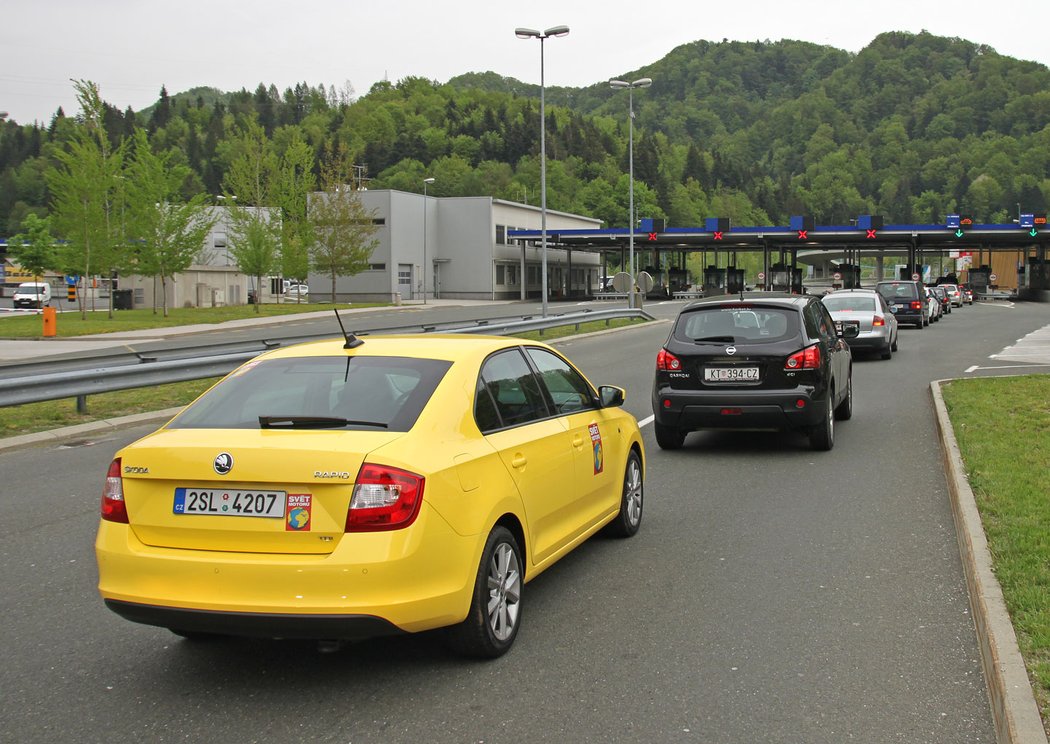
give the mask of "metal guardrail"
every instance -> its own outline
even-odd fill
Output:
[[[97,360],[59,360],[59,364],[80,364],[77,368],[55,371],[55,362],[36,362],[4,366],[0,370],[0,407],[71,398],[78,398],[78,409],[83,410],[85,397],[94,394],[221,376],[267,350],[306,341],[339,337],[338,332],[260,341],[206,346],[196,345],[162,351],[121,354],[106,358],[102,367]],[[653,320],[652,316],[640,310],[622,308],[542,317],[529,316],[475,321],[468,325],[457,323],[421,325],[354,331],[358,336],[415,333],[438,333],[503,335],[542,330],[599,321],[609,321],[623,318]]]

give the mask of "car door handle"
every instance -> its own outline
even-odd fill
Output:
[[[572,441],[573,446],[578,449],[582,447],[584,443],[583,437],[579,435],[575,435]]]
[[[527,458],[523,455],[518,453],[512,458],[511,463],[512,467],[520,469],[525,467],[527,463]]]

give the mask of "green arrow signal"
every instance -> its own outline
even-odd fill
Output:
[[[961,229],[957,229],[955,232],[955,236],[958,238],[962,238],[964,235],[964,231]]]
[[[1033,227],[1028,234],[1032,237],[1037,237],[1038,233],[1037,229]]]

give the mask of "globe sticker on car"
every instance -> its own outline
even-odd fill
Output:
[[[600,429],[596,423],[591,423],[588,428],[592,440],[594,473],[596,475],[603,472],[604,462],[604,457]]]
[[[309,531],[311,523],[312,494],[288,494],[286,512],[286,531]]]

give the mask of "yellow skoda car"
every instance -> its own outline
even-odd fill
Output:
[[[643,505],[644,449],[635,417],[623,410],[624,390],[609,385],[595,389],[571,363],[547,345],[510,338],[430,334],[357,338],[305,344],[266,353],[235,370],[156,432],[118,451],[105,480],[96,546],[100,592],[109,608],[128,620],[164,627],[186,637],[221,635],[338,640],[447,627],[450,645],[469,656],[496,657],[510,648],[520,627],[524,585],[599,530],[630,537],[639,529]]]

